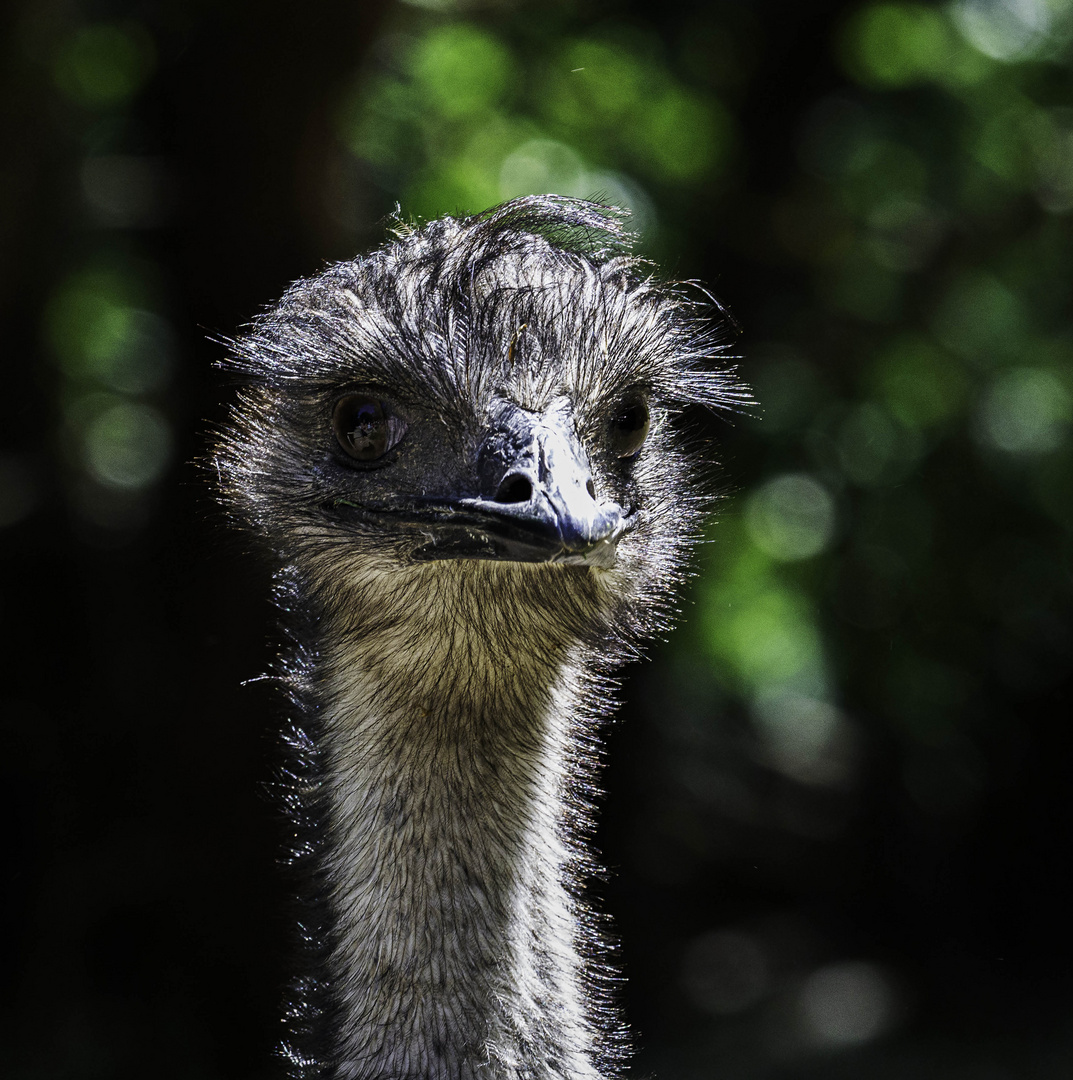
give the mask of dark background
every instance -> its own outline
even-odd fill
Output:
[[[224,529],[195,465],[227,394],[214,338],[234,332],[294,278],[377,243],[396,199],[407,216],[476,210],[534,185],[632,203],[646,250],[675,276],[705,281],[742,323],[742,369],[763,407],[719,424],[720,452],[731,485],[674,635],[626,679],[624,718],[610,732],[600,845],[614,874],[601,891],[621,933],[639,1077],[1061,1077],[1073,1068],[1068,769],[1071,652],[1073,143],[1069,5],[994,0],[943,5],[824,3],[607,4],[103,3],[45,1],[4,8],[0,117],[0,302],[3,306],[0,484],[4,680],[0,684],[0,819],[3,823],[0,1052],[10,1077],[269,1077],[292,923],[277,859],[283,829],[264,791],[278,760],[279,701],[258,677],[274,655],[268,572]]]

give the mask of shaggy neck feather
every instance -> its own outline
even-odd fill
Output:
[[[328,841],[325,853],[330,913],[329,983],[337,1006],[337,1076],[357,1080],[458,1080],[503,1078],[597,1080],[593,1033],[585,1013],[576,928],[584,923],[570,889],[568,763],[573,759],[573,715],[580,693],[567,649],[547,646],[547,628],[504,625],[499,638],[477,635],[457,607],[441,617],[427,603],[409,620],[377,626],[337,625],[326,637],[338,643],[322,654]],[[544,641],[544,651],[535,655],[533,641]]]

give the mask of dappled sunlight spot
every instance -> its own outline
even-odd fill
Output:
[[[1008,453],[1026,455],[1044,453],[1056,449],[1068,436],[1070,422],[1073,417],[1073,402],[1063,383],[1051,372],[1035,368],[1017,368],[1002,373],[988,389],[981,402],[977,415],[976,434],[982,443]]]
[[[929,77],[940,65],[948,62],[952,43],[949,36],[946,22],[939,10],[921,4],[887,3],[868,6],[856,12],[849,31],[851,54],[860,73],[880,84],[904,85]]]
[[[968,42],[983,54],[993,59],[1006,62],[1024,59],[1035,55],[1046,42],[1052,23],[1052,5],[1046,0],[957,0],[949,6],[953,23]]]
[[[910,427],[930,428],[956,416],[962,409],[968,393],[968,381],[958,361],[925,336],[912,333],[903,333],[892,340],[872,366],[871,380],[890,413],[903,424]]]
[[[705,933],[691,940],[685,948],[681,963],[680,982],[689,1001],[700,1011],[718,1015],[729,1015],[741,1012],[758,1003],[769,990],[771,979],[768,959],[760,943],[754,935],[738,931],[723,930]]]
[[[488,170],[490,183],[495,184],[505,158],[520,146],[543,138],[540,128],[532,121],[523,117],[509,116],[499,113],[494,113],[482,119],[481,123],[467,128],[460,143],[458,157]]]
[[[466,6],[463,0],[402,0],[403,3],[413,7],[439,13],[445,13],[455,11]]]
[[[723,107],[714,101],[704,101],[680,88],[668,88],[662,95],[644,106],[628,131],[636,141],[634,149],[638,155],[648,156],[656,169],[677,180],[696,180],[722,164],[730,155],[733,141],[731,120]]]
[[[408,67],[420,96],[427,104],[445,117],[456,118],[493,106],[503,97],[509,85],[512,64],[510,51],[487,31],[465,23],[454,23],[434,29],[416,42],[408,58]]]
[[[1000,110],[984,118],[971,144],[971,150],[976,161],[1009,184],[1019,186],[1025,182],[1029,173],[1030,158],[1026,151],[1024,134],[1031,108],[1027,101],[1022,101],[1011,107]]]
[[[501,200],[500,178],[503,161],[513,148],[533,135],[533,127],[496,114],[480,125],[470,130],[455,154],[437,159],[433,157],[426,169],[420,172],[412,182],[410,210],[419,215],[434,216],[445,211],[477,212]]]
[[[745,508],[745,522],[750,537],[756,545],[768,555],[782,561],[793,561],[813,557],[826,549],[834,539],[836,519],[834,503],[828,491],[820,482],[804,473],[782,474],[767,481],[750,496]]]
[[[581,155],[572,147],[557,140],[545,139],[534,139],[523,144],[506,157],[499,172],[500,197],[507,199],[526,194],[550,192],[581,197],[587,196],[588,173]]]
[[[586,133],[600,145],[618,143],[645,174],[661,174],[671,181],[693,181],[721,166],[730,158],[735,142],[732,118],[719,101],[709,95],[698,94],[677,83],[666,67],[649,57],[637,55],[624,45],[615,42],[585,39],[571,43],[551,72],[545,106],[550,119],[568,130]]]
[[[80,104],[95,107],[120,105],[130,100],[141,88],[155,66],[155,58],[151,39],[142,27],[135,23],[104,23],[79,28],[60,44],[53,61],[53,73],[56,84],[63,93]]]
[[[607,123],[631,120],[643,106],[643,97],[655,91],[658,74],[621,44],[591,39],[572,41],[552,67],[561,77],[548,97],[552,117],[572,127],[586,128],[596,121]]]
[[[753,701],[751,715],[762,741],[762,755],[767,762],[787,775],[804,783],[834,786],[843,784],[852,779],[857,740],[854,728],[841,711],[827,701],[776,688],[764,689]]]
[[[883,1035],[895,1025],[899,1008],[898,993],[888,973],[877,964],[864,961],[851,961],[827,965],[814,972],[801,986],[798,997],[799,1015],[805,1038],[817,1047],[837,1048],[863,1044]]]
[[[175,343],[172,328],[163,318],[130,302],[137,289],[126,276],[117,272],[92,270],[75,274],[65,282],[49,301],[45,315],[45,332],[68,377],[127,393],[144,393],[162,388],[169,381],[175,362]]]
[[[822,638],[814,622],[808,599],[795,589],[769,579],[756,585],[750,592],[736,590],[733,585],[716,591],[705,613],[705,635],[709,650],[728,667],[733,680],[747,693],[756,693],[765,688],[791,686],[804,692],[824,694],[827,684]]]
[[[1021,346],[1026,334],[1026,312],[1021,300],[1014,292],[992,275],[980,270],[965,270],[953,283],[938,304],[932,319],[932,328],[938,340],[956,354],[989,365],[1012,354]]]
[[[927,81],[973,84],[986,75],[988,67],[983,59],[964,47],[941,9],[920,3],[882,3],[864,6],[851,16],[841,36],[840,50],[844,65],[852,76],[866,85],[901,87]]]
[[[481,161],[462,155],[445,162],[437,173],[430,170],[418,174],[411,180],[407,204],[410,212],[418,218],[432,218],[445,212],[460,213],[475,213],[498,202],[498,188],[495,172],[486,168]]]
[[[509,100],[518,86],[513,78],[516,65],[510,49],[489,31],[461,21],[427,28],[423,34],[394,36],[388,65],[373,79],[358,79],[335,107],[334,124],[339,141],[353,154],[369,164],[378,184],[401,192],[407,213],[421,217],[480,211],[500,200],[498,174],[505,157],[518,145],[542,134],[534,119],[508,114]]]
[[[499,173],[499,198],[507,199],[526,194],[553,193],[591,199],[628,210],[630,214],[629,229],[641,235],[654,226],[656,214],[650,198],[638,183],[620,173],[590,169],[576,148],[557,140],[547,139],[532,139],[517,147],[503,160]]]
[[[725,521],[721,541],[725,545],[720,574],[703,579],[699,623],[706,649],[716,661],[715,675],[748,700],[763,691],[793,692],[821,699],[830,692],[822,638],[815,621],[813,607],[805,592],[783,578],[780,565],[750,541],[738,521]]]
[[[387,38],[374,71],[357,77],[335,105],[333,122],[339,142],[365,165],[361,171],[375,185],[398,196],[407,213],[419,217],[474,212],[513,196],[548,192],[595,199],[630,210],[631,228],[649,243],[657,243],[657,217],[647,184],[688,186],[728,165],[738,141],[732,115],[710,91],[695,89],[676,77],[664,56],[640,35],[561,39],[537,31],[526,36],[526,45],[453,15],[442,21],[421,20]],[[338,205],[356,204],[362,178],[341,167],[332,197],[335,219],[351,220],[353,212],[339,212]]]
[[[160,411],[148,405],[126,402],[120,402],[104,409],[88,423],[85,433],[86,464],[92,476],[105,486],[120,489],[144,489],[158,480],[171,460],[172,441],[169,426]]]
[[[737,666],[750,683],[761,685],[768,681],[790,680],[819,666],[821,654],[821,642],[817,630],[793,598],[772,591],[757,600],[750,611],[738,611],[728,621],[728,627],[735,634]]]
[[[1064,142],[1057,128],[1052,130],[1048,112],[1035,106],[1029,99],[1023,97],[1010,100],[1004,107],[995,109],[982,118],[969,142],[970,151],[975,161],[1006,184],[1018,189],[1029,190],[1035,186],[1045,192],[1049,186],[1055,186],[1058,196],[1067,182],[1063,172],[1066,157]]]

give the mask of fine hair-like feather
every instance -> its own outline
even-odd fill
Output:
[[[611,966],[602,926],[583,897],[601,718],[612,707],[613,671],[664,625],[709,498],[702,480],[707,454],[676,418],[687,407],[734,408],[746,397],[723,358],[730,335],[723,311],[683,287],[659,282],[648,264],[632,256],[618,212],[579,200],[545,196],[520,199],[472,217],[401,228],[381,249],[295,284],[233,345],[230,365],[242,383],[213,459],[221,496],[237,524],[260,537],[278,569],[277,598],[292,645],[279,670],[292,707],[283,800],[295,825],[294,861],[304,884],[303,964],[290,1001],[285,1056],[295,1076],[390,1080],[594,1078],[614,1075],[624,1060],[626,1040],[609,995]],[[542,518],[543,484],[568,457],[586,529],[611,520],[601,536],[574,542],[560,518]],[[358,400],[387,450],[373,460],[348,458],[338,409]],[[530,543],[553,545],[531,558]]]

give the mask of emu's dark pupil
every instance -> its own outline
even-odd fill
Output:
[[[390,430],[383,404],[377,399],[360,395],[344,398],[336,407],[333,422],[337,437],[344,450],[352,457],[358,460],[370,461],[378,459],[389,449]]]
[[[641,399],[624,403],[614,418],[612,425],[612,440],[615,452],[619,458],[627,458],[635,456],[640,450],[648,434],[650,423],[650,417],[647,405]]]

